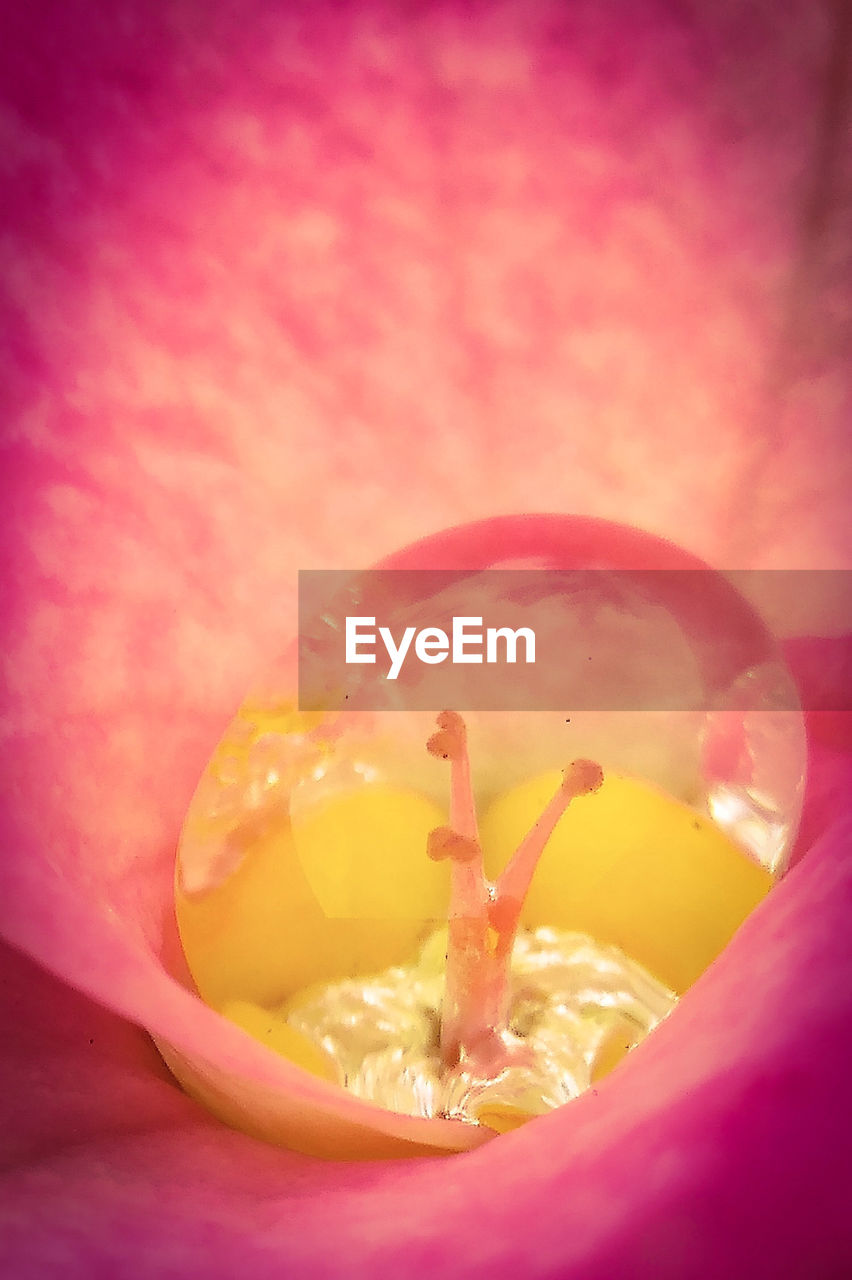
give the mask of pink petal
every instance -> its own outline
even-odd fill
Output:
[[[829,5],[718,6],[704,13],[637,0],[618,13],[590,4],[462,6],[315,5],[304,20],[267,6],[5,6],[3,155],[14,179],[5,188],[0,373],[8,404],[4,419],[4,782],[0,907],[5,935],[101,1003],[95,1005],[13,953],[5,957],[4,1152],[11,1167],[1,1208],[8,1274],[178,1274],[398,1275],[405,1263],[441,1274],[623,1276],[836,1275],[850,1264],[843,1210],[849,1195],[849,827],[838,823],[850,762],[824,738],[804,838],[827,832],[663,1030],[593,1098],[465,1158],[387,1166],[325,1166],[225,1131],[174,1088],[142,1032],[105,1010],[201,1041],[224,1033],[158,965],[177,826],[210,746],[249,682],[292,628],[296,568],[369,562],[418,534],[499,510],[574,510],[623,519],[673,538],[717,564],[848,565],[848,252],[841,49]],[[273,1071],[227,1036],[220,1049],[242,1070]],[[816,631],[837,602],[819,601],[801,627]]]
[[[12,955],[4,994],[17,1034],[4,1100],[12,1100],[17,1079],[27,1079],[29,1126],[12,1125],[19,1166],[4,1188],[8,1274],[48,1274],[47,1265],[61,1263],[63,1275],[107,1274],[131,1258],[140,1276],[185,1270],[226,1277],[238,1267],[257,1274],[396,1275],[402,1266],[449,1276],[496,1276],[663,1277],[741,1274],[746,1262],[750,1276],[839,1275],[848,1261],[849,1109],[843,1102],[852,1052],[850,823],[846,821],[821,842],[749,922],[662,1029],[594,1094],[475,1153],[446,1160],[336,1166],[276,1151],[219,1126],[173,1088],[141,1035]]]

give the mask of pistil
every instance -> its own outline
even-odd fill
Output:
[[[438,731],[429,738],[426,749],[435,757],[450,760],[451,775],[450,825],[431,832],[426,849],[430,858],[451,860],[451,889],[444,999],[442,1007],[440,1048],[443,1065],[450,1070],[461,1064],[480,1074],[494,1075],[522,1055],[522,1047],[508,1029],[510,959],[523,905],[541,855],[558,822],[573,799],[597,790],[604,779],[600,766],[586,759],[573,762],[565,771],[561,785],[494,884],[486,879],[478,831],[465,724],[458,712],[444,711],[437,718]]]

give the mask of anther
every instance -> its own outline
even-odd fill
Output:
[[[477,842],[456,832],[452,827],[442,826],[431,831],[427,838],[427,854],[429,858],[435,861],[450,859],[455,862],[469,862],[480,856],[481,851]]]

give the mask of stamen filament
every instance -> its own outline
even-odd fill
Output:
[[[458,713],[445,710],[437,719],[439,731],[428,740],[427,749],[434,756],[449,759],[451,763],[451,826],[432,833],[428,851],[431,857],[449,856],[451,860],[451,898],[448,925],[448,949],[441,1026],[441,1055],[446,1066],[455,1067],[464,1048],[489,1034],[490,990],[492,986],[487,945],[489,887],[485,878],[473,795],[464,721]]]
[[[464,721],[458,713],[444,710],[437,718],[438,732],[432,735],[426,744],[431,755],[451,760],[451,824],[458,833],[478,843],[478,831]]]
[[[540,858],[557,824],[574,798],[597,790],[603,782],[603,774],[599,765],[587,760],[576,760],[565,771],[562,783],[495,883],[495,897],[489,913],[493,927],[499,931],[501,946],[507,943],[509,952],[513,944],[522,908]]]

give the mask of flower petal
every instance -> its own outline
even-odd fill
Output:
[[[193,6],[6,6],[0,50],[5,165],[3,273],[5,667],[2,916],[7,935],[77,986],[128,1017],[201,1037],[213,1034],[208,1016],[158,966],[177,826],[211,743],[292,621],[296,568],[363,563],[434,528],[502,510],[572,510],[624,519],[682,542],[715,564],[848,564],[848,266],[842,33],[822,5],[674,7],[637,0],[613,15],[606,6],[497,4],[471,21],[470,6],[316,5],[300,20],[261,4]],[[31,1162],[8,1175],[2,1209],[6,1271],[87,1276],[133,1263],[136,1273],[398,1275],[402,1267],[449,1275],[676,1276],[840,1274],[847,1263],[849,1014],[849,829],[835,825],[848,760],[837,752],[815,774],[820,841],[655,1039],[592,1098],[453,1162],[338,1167],[279,1152],[216,1124],[170,1084],[143,1034],[13,955],[5,959],[4,1154]],[[244,1049],[234,1037],[222,1050],[242,1066]]]

